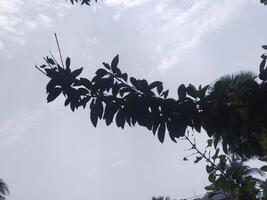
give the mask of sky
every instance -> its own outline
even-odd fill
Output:
[[[205,193],[204,187],[209,184],[205,170],[205,162],[194,164],[194,157],[186,162],[181,159],[189,154],[190,145],[181,139],[176,144],[167,139],[162,145],[152,133],[141,127],[119,129],[113,125],[106,127],[104,122],[100,122],[98,127],[94,128],[90,122],[89,110],[79,110],[74,113],[69,109],[65,108],[62,97],[47,105],[45,89],[48,79],[34,68],[35,64],[42,65],[44,56],[49,55],[49,50],[58,56],[54,33],[57,33],[64,57],[71,56],[73,68],[85,67],[82,76],[90,78],[103,61],[110,62],[115,55],[120,54],[120,69],[132,76],[148,79],[150,81],[159,80],[164,82],[164,87],[171,90],[170,95],[175,98],[178,85],[182,83],[200,85],[210,84],[222,75],[248,70],[257,73],[261,54],[264,53],[260,45],[267,44],[265,20],[267,16],[267,9],[256,0],[107,0],[103,0],[91,6],[73,6],[64,0],[0,0],[0,111],[0,177],[4,179],[10,188],[9,200],[70,200],[74,199],[85,200],[91,199],[100,200],[108,199],[125,200],[148,200],[153,196],[166,195],[179,199]],[[207,138],[205,132],[196,135],[197,144],[203,149]]]

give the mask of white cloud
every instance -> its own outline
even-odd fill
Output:
[[[0,134],[1,142],[6,144],[10,144],[15,142],[21,139],[23,135],[36,121],[38,121],[44,112],[44,109],[37,109],[39,110],[27,111],[19,111],[15,113],[12,117],[4,122],[0,127]]]
[[[21,44],[25,44],[25,36],[31,32],[39,30],[41,28],[50,28],[52,25],[52,20],[50,15],[55,15],[59,13],[64,16],[63,12],[68,6],[64,1],[59,3],[49,0],[29,0],[25,1],[17,0],[0,0],[0,39],[1,43],[5,43],[6,39],[10,39]]]
[[[157,68],[162,72],[172,68],[179,62],[179,58],[182,54],[195,46],[200,43],[203,38],[209,34],[219,30],[226,24],[230,23],[238,17],[241,10],[248,3],[252,1],[246,0],[241,1],[237,0],[228,0],[216,1],[212,0],[192,1],[188,2],[184,5],[178,8],[174,8],[170,5],[171,0],[168,1],[162,1],[155,7],[155,11],[157,14],[163,25],[162,29],[162,33],[166,39],[163,43],[164,46],[171,50],[166,51],[167,55],[162,56],[161,61]]]
[[[148,1],[146,0],[107,0],[105,1],[106,5],[111,6],[122,6],[127,8],[129,7],[138,6],[143,4]]]
[[[39,21],[40,26],[50,27],[51,25],[52,19],[46,15],[42,14],[39,14],[37,18],[38,23]]]

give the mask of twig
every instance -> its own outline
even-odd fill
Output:
[[[189,137],[185,135],[184,137],[185,137],[188,142],[193,146],[191,147],[197,151],[197,153],[198,153],[212,165],[215,169],[220,171],[222,175],[226,178],[235,186],[244,194],[246,199],[249,200],[250,200],[249,195],[240,187],[242,186],[240,186],[228,175],[216,165],[207,157],[206,156],[206,155],[201,152],[200,151],[196,146],[189,138]]]
[[[36,70],[37,69],[47,77],[47,74],[40,69],[40,68],[35,65]]]
[[[58,50],[59,52],[62,65],[63,69],[65,68],[64,65],[61,52],[58,40],[56,33],[53,34],[55,34],[55,38],[57,43]]]

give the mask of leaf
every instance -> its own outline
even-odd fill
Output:
[[[197,98],[197,89],[195,88],[196,87],[191,84],[189,84],[189,85],[186,89],[187,94],[194,98]]]
[[[212,166],[206,165],[206,170],[208,174],[209,172],[209,174],[213,172],[214,170],[214,168]]]
[[[208,143],[207,147],[211,147],[212,145],[213,140],[212,139],[208,139],[207,142]]]
[[[161,95],[161,96],[165,97],[163,98],[166,99],[168,95],[169,91],[169,90],[164,91]]]
[[[131,76],[130,81],[132,84],[136,89],[140,89],[140,86],[137,80],[133,77],[132,78]]]
[[[95,107],[94,107],[96,115],[99,119],[101,119],[103,114],[103,103],[100,101],[102,100],[96,99],[95,103]]]
[[[214,173],[210,174],[208,178],[211,183],[215,182],[216,178],[214,174],[212,174]]]
[[[55,63],[53,59],[52,58],[48,58],[47,56],[47,62],[52,65],[55,65]]]
[[[213,184],[212,185],[206,186],[205,189],[209,191],[214,191],[216,189]]]
[[[41,68],[45,68],[47,66],[44,64],[39,67]]]
[[[267,172],[267,165],[263,166],[260,168],[260,169],[265,172]]]
[[[127,73],[123,73],[122,75],[121,73],[121,77],[126,83],[128,79],[128,74]]]
[[[54,90],[57,85],[57,83],[55,79],[51,79],[48,83],[46,87],[46,92],[49,93],[53,90]]]
[[[179,99],[183,100],[184,99],[186,98],[186,88],[184,84],[181,84],[178,88],[178,95]]]
[[[77,91],[80,96],[82,95],[86,95],[90,93],[89,92],[87,89],[83,88],[78,88],[78,90]]]
[[[65,101],[64,105],[66,106],[71,102],[70,98],[67,98]]]
[[[87,80],[89,79],[84,78],[80,78],[80,83],[85,87],[90,90],[92,88],[92,84],[91,81]]]
[[[184,156],[183,161],[188,161],[188,159],[189,158],[185,157]]]
[[[263,59],[260,64],[260,68],[258,69],[260,69],[260,73],[263,73],[264,71],[264,70],[266,63],[266,59]]]
[[[65,63],[66,69],[69,69],[70,68],[70,64],[71,60],[69,57],[67,57]]]
[[[162,93],[163,89],[163,84],[158,84],[157,87],[157,91],[159,95]]]
[[[204,157],[200,156],[198,157],[197,155],[195,162],[194,160],[194,163],[197,163]]]
[[[267,45],[262,45],[262,48],[265,50],[267,50]]]
[[[93,100],[90,105],[91,110],[90,114],[90,118],[93,125],[95,128],[97,126],[98,118],[95,107],[95,100]]]
[[[54,90],[50,91],[50,92],[47,97],[47,103],[48,103],[56,99],[60,94],[62,90],[60,89],[62,88],[55,88]]]
[[[157,88],[161,86],[160,85],[162,86],[163,83],[159,81],[155,81],[150,84],[149,85],[149,89],[151,90],[157,87]],[[163,88],[162,87],[162,89],[163,89]],[[161,93],[161,92],[160,91],[160,93]]]
[[[214,159],[215,161],[218,156],[220,150],[221,149],[217,148],[215,153],[212,157],[213,161]]]
[[[104,62],[101,64],[105,65],[103,66],[109,70],[111,69],[109,64]]]
[[[165,123],[161,123],[158,129],[158,138],[161,143],[165,142],[164,141],[165,134],[165,130],[166,128]]]
[[[79,68],[79,69],[74,70],[71,74],[75,77],[79,76],[83,70],[83,68]]]
[[[99,77],[102,77],[108,74],[108,73],[105,69],[101,68],[97,70],[95,74]]]
[[[117,114],[116,117],[116,122],[117,126],[122,128],[123,130],[125,123],[125,118],[123,109],[120,109]]]
[[[113,73],[116,73],[116,69],[118,65],[119,61],[119,55],[118,55],[114,57],[111,63],[111,69]]]

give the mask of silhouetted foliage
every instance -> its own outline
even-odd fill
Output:
[[[156,135],[161,143],[164,141],[166,133],[168,133],[172,141],[176,142],[176,138],[184,137],[186,129],[190,128],[195,131],[200,132],[202,128],[207,132],[208,136],[215,138],[214,142],[215,148],[219,142],[221,142],[225,153],[234,152],[243,158],[262,157],[264,154],[264,150],[261,144],[262,139],[266,136],[267,118],[267,106],[265,102],[267,99],[267,87],[265,75],[266,71],[265,64],[267,58],[263,54],[259,78],[263,81],[256,81],[256,76],[248,72],[221,78],[212,85],[203,86],[196,87],[191,84],[187,86],[181,84],[177,90],[177,98],[168,98],[168,90],[164,89],[162,82],[158,81],[150,83],[146,80],[133,77],[128,78],[128,74],[122,72],[118,66],[119,60],[119,56],[115,57],[110,64],[103,62],[103,67],[97,70],[94,77],[90,80],[85,78],[79,78],[83,68],[72,70],[70,66],[70,58],[67,58],[65,64],[60,64],[53,58],[49,57],[45,58],[46,63],[39,68],[43,69],[45,74],[51,79],[46,88],[48,94],[47,99],[48,103],[52,101],[62,94],[66,97],[65,106],[69,106],[73,112],[80,107],[85,108],[87,104],[90,104],[90,116],[92,124],[96,127],[99,119],[104,119],[109,126],[114,120],[118,127],[124,128],[125,124],[132,126],[139,125],[145,127]]]
[[[0,200],[5,200],[7,195],[9,194],[9,190],[8,187],[5,182],[1,179],[0,180]]]
[[[214,146],[216,150],[214,155],[209,158],[199,152],[200,156],[196,157],[195,163],[199,162],[203,157],[207,160],[214,159],[207,167],[207,172],[210,174],[209,179],[211,183],[220,182],[222,175],[227,181],[231,177],[230,182],[240,189],[245,186],[239,183],[226,171],[227,161],[226,155],[219,155],[219,149],[218,144],[221,144],[225,154],[233,154],[244,160],[254,157],[256,157],[266,161],[266,146],[263,141],[266,141],[267,115],[267,105],[265,102],[267,99],[267,73],[266,62],[267,56],[263,53],[261,62],[259,77],[250,72],[244,72],[234,75],[228,75],[219,79],[212,85],[201,86],[196,87],[191,84],[187,85],[181,84],[177,90],[177,98],[172,98],[168,97],[168,90],[164,89],[162,81],[155,81],[151,83],[144,79],[138,79],[134,77],[129,77],[127,73],[123,73],[118,66],[119,60],[119,56],[114,57],[111,63],[103,63],[103,67],[98,69],[91,80],[80,77],[83,68],[72,70],[71,66],[71,60],[68,56],[64,63],[59,64],[53,56],[44,58],[46,63],[37,68],[50,78],[46,88],[48,94],[47,101],[50,102],[54,100],[61,94],[66,98],[65,103],[73,111],[81,107],[85,108],[89,103],[91,123],[96,127],[100,119],[104,120],[108,126],[113,122],[119,127],[123,129],[125,125],[134,126],[137,124],[145,127],[158,137],[160,143],[164,142],[166,133],[168,133],[172,141],[176,142],[176,138],[184,137],[188,138],[185,133],[188,128],[198,132],[204,129],[211,138],[208,142],[208,147]],[[219,163],[215,163],[216,159],[219,159]],[[245,183],[247,178],[243,176]],[[191,143],[194,148],[196,144]],[[266,45],[262,47],[266,50]]]
[[[113,122],[119,127],[123,129],[126,123],[130,126],[139,125],[145,127],[158,137],[159,141],[163,144],[167,132],[174,143],[177,138],[185,138],[192,146],[197,155],[194,164],[205,159],[207,163],[206,170],[209,175],[210,185],[205,189],[217,192],[221,191],[230,199],[265,199],[267,195],[267,181],[263,181],[252,176],[255,172],[262,175],[267,171],[267,165],[260,168],[250,168],[243,163],[251,158],[257,158],[263,161],[267,162],[267,103],[267,71],[266,64],[267,54],[262,54],[258,76],[250,72],[242,72],[238,74],[225,76],[218,79],[214,84],[196,87],[191,84],[187,85],[181,84],[177,89],[177,98],[169,98],[169,90],[164,89],[162,81],[155,81],[150,83],[145,79],[138,79],[134,77],[129,77],[127,73],[123,73],[118,66],[119,56],[114,57],[111,63],[103,63],[103,67],[98,69],[92,79],[80,78],[83,68],[73,70],[70,66],[71,60],[68,56],[63,64],[62,56],[60,65],[53,56],[44,58],[46,63],[36,68],[50,78],[46,88],[48,95],[46,101],[50,102],[54,100],[62,93],[66,99],[65,106],[69,106],[72,111],[89,105],[91,122],[96,127],[100,119],[104,120],[108,126]],[[195,143],[189,139],[188,128],[200,133],[203,128],[210,138],[204,153],[199,151]],[[78,3],[90,5],[91,0],[70,0],[71,4]],[[261,0],[260,2],[267,6],[267,0]],[[213,156],[208,149],[214,149]],[[263,45],[263,49],[267,50],[267,46]],[[154,198],[152,199],[164,199],[164,197]],[[183,159],[188,161],[188,156]]]
[[[90,6],[91,2],[91,0],[73,0],[69,0],[72,4],[76,3],[80,3],[81,5],[85,4]],[[97,0],[92,0],[93,1],[97,2]],[[66,0],[66,1],[67,1],[67,0]]]

